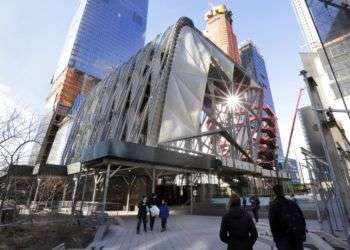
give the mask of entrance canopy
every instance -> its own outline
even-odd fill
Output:
[[[117,160],[129,162],[129,164],[125,162],[123,163],[128,165],[149,164],[155,166],[164,166],[178,168],[186,170],[200,170],[207,171],[211,170],[213,171],[219,168],[222,163],[213,156],[209,155],[197,155],[185,153],[181,153],[174,151],[157,147],[148,146],[139,144],[119,141],[107,140],[109,141],[102,142],[86,149],[83,154],[82,159],[82,163],[86,166],[95,166],[100,162],[107,159],[110,160]]]

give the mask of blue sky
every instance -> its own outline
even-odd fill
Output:
[[[28,1],[18,0],[2,0],[0,4],[0,90],[10,98],[38,113],[42,112],[51,77],[54,72],[67,31],[76,6],[76,0],[32,0]],[[298,74],[302,68],[298,53],[299,48],[302,44],[301,34],[289,0],[227,0],[219,1],[212,0],[212,4],[225,3],[234,13],[234,29],[240,42],[251,38],[256,43],[264,57],[269,75],[284,146],[286,144],[298,91],[304,84]],[[150,0],[148,24],[146,38],[147,42],[172,24],[181,16],[189,16],[200,30],[204,30],[204,13],[208,10],[210,1],[204,0]],[[301,140],[301,131],[297,127],[296,147]]]

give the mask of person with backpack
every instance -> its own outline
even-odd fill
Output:
[[[161,224],[162,228],[161,232],[167,231],[166,230],[167,219],[169,216],[169,209],[165,200],[163,199],[161,204],[159,208],[159,216],[161,219]]]
[[[275,185],[273,188],[276,198],[270,203],[269,214],[268,214],[272,235],[278,249],[279,250],[303,250],[303,243],[306,239],[306,225],[304,216],[298,204],[284,197],[283,187],[280,185]]]
[[[148,211],[147,198],[146,196],[143,196],[143,199],[139,202],[138,209],[138,213],[137,217],[138,219],[137,230],[137,234],[141,233],[140,232],[141,221],[143,223],[144,231],[147,232],[147,215]]]
[[[237,194],[233,193],[231,197],[228,205],[229,209],[228,213],[225,214],[222,219],[220,231],[220,239],[229,246],[226,248],[229,250],[252,250],[255,243],[258,237],[258,233],[252,218],[241,206],[241,202],[240,198]]]
[[[258,223],[259,217],[260,202],[260,198],[259,200],[258,196],[254,195],[250,198],[251,207],[254,218],[256,222],[257,223]]]
[[[159,214],[159,203],[156,194],[152,194],[152,196],[149,201],[148,205],[150,213],[150,230],[153,231],[154,223],[155,223],[155,219]]]

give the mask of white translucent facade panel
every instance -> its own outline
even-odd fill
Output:
[[[173,64],[169,79],[164,108],[163,117],[159,138],[159,142],[165,142],[176,138],[194,135],[199,133],[199,128],[200,118],[207,81],[209,67],[212,59],[218,64],[221,69],[232,82],[236,65],[218,49],[202,36],[188,27],[184,27],[180,33],[178,42],[175,51]],[[251,86],[259,88],[259,86],[255,81],[251,80]]]
[[[175,51],[172,68],[169,79],[165,102],[161,127],[159,138],[159,142],[163,142],[180,137],[193,135],[199,133],[200,115],[202,108],[211,56],[207,49],[200,40],[197,34],[193,32],[191,28],[185,27],[181,31]]]
[[[64,150],[68,140],[68,137],[70,133],[72,127],[73,121],[73,119],[69,118],[69,119],[64,122],[64,123],[59,129],[56,136],[49,155],[47,163],[50,164],[54,164],[58,165],[62,164],[62,159]]]

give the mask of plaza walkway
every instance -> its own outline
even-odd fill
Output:
[[[124,226],[111,226],[110,231],[106,236],[96,247],[100,246],[104,246],[103,249],[114,250],[147,250],[196,250],[227,249],[225,244],[222,243],[219,238],[219,231],[221,220],[219,217],[181,215],[183,216],[171,216],[168,221],[168,230],[162,234],[159,219],[156,220],[155,228],[153,232],[144,233],[142,229],[140,235],[136,235],[136,224],[137,222],[135,217],[123,218]],[[263,220],[257,224],[259,233],[264,237],[265,232],[268,231],[267,220]],[[255,244],[254,249],[259,250],[269,250],[272,248],[260,241]],[[312,226],[313,228],[316,224]]]

